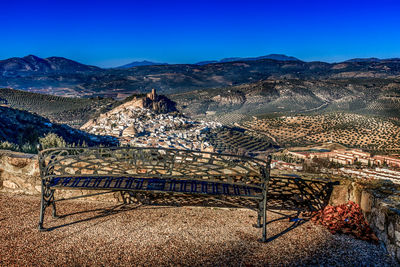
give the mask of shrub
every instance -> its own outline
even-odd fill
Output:
[[[17,151],[19,149],[18,145],[11,143],[7,141],[3,142],[0,142],[0,149],[8,150]]]
[[[66,143],[64,139],[56,134],[54,133],[48,133],[47,135],[41,138],[39,138],[39,142],[43,150],[44,149],[56,147],[66,147]]]
[[[26,153],[36,154],[37,153],[37,149],[36,146],[30,143],[26,143],[20,147],[20,151]]]

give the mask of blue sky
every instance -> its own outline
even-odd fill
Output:
[[[176,1],[126,1],[114,0],[110,1],[60,0],[44,1],[38,0],[32,1],[0,0],[0,59],[31,54],[42,57],[62,56],[87,64],[109,67],[145,59],[159,62],[180,63],[190,63],[227,57],[247,57],[278,53],[294,56],[306,61],[319,60],[332,62],[358,57],[400,57],[400,1],[332,1],[328,0],[312,1],[303,0],[295,1],[225,1],[221,0],[207,1],[196,0]]]

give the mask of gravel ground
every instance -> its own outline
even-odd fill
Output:
[[[58,207],[59,215],[68,215],[54,220],[49,214],[45,219],[45,226],[55,228],[51,231],[40,233],[37,229],[40,199],[37,197],[0,194],[0,266],[40,266],[44,265],[73,266],[130,266],[177,265],[186,266],[209,265],[228,266],[288,265],[292,266],[307,265],[350,266],[368,265],[377,266],[396,266],[381,246],[372,244],[343,235],[331,235],[326,229],[311,222],[306,222],[297,227],[285,232],[293,223],[280,214],[268,212],[268,237],[279,235],[268,243],[257,242],[261,235],[261,230],[251,226],[256,220],[256,212],[243,209],[234,209],[187,207],[121,206],[111,203],[72,201],[59,202]]]

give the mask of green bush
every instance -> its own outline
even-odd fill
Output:
[[[22,152],[26,153],[35,154],[37,153],[37,149],[36,146],[30,143],[25,143],[25,144],[21,146],[19,150]]]
[[[0,149],[8,150],[17,151],[19,148],[19,146],[15,144],[11,143],[7,141],[3,142],[0,142]]]
[[[39,142],[43,150],[44,149],[56,147],[66,147],[67,144],[63,138],[54,133],[48,133],[47,135],[42,138],[39,138]]]

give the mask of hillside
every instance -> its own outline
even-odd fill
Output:
[[[171,99],[177,103],[178,107],[184,114],[200,118],[216,119],[224,123],[230,123],[248,119],[255,115],[270,114],[285,114],[336,111],[346,111],[367,114],[381,115],[385,117],[399,117],[400,111],[400,79],[364,79],[310,80],[286,79],[284,80],[269,80],[222,88],[199,90],[170,95]]]
[[[25,110],[39,115],[49,119],[53,122],[64,124],[74,127],[79,127],[88,120],[96,116],[101,113],[102,113],[107,111],[119,103],[112,99],[90,98],[73,98],[48,95],[34,93],[17,90],[3,88],[2,90],[0,87],[0,98],[6,101],[11,108]]]
[[[264,138],[255,137],[239,128],[225,127],[219,123],[213,122],[197,121],[190,118],[181,116],[178,112],[174,112],[166,114],[159,111],[154,105],[159,97],[154,92],[147,94],[146,98],[134,98],[95,118],[90,120],[80,128],[92,134],[113,136],[117,138],[121,144],[139,147],[147,146],[210,151],[239,154],[250,154],[257,155],[264,154],[269,151],[276,148]],[[147,105],[148,99],[153,100],[153,105]]]
[[[73,73],[89,71],[95,71],[100,69],[97,67],[85,65],[72,60],[67,59],[62,57],[58,57],[40,58],[33,55],[29,55],[21,58],[16,57],[4,60],[0,60],[0,72],[4,76],[26,75],[27,74],[31,75],[35,73]]]
[[[27,58],[16,58],[0,61],[0,87],[5,87],[66,96],[109,96],[121,99],[133,93],[142,93],[157,87],[160,93],[167,94],[209,88],[219,88],[255,82],[268,79],[337,80],[362,78],[367,79],[376,78],[383,79],[391,79],[400,77],[400,60],[394,59],[374,61],[365,61],[359,60],[337,63],[311,62],[305,62],[298,60],[287,60],[280,55],[275,55],[277,60],[268,58],[242,59],[225,59],[229,62],[217,62],[199,65],[193,64],[179,64],[140,66],[126,69],[102,69],[84,65],[79,63],[75,64],[65,59],[55,58],[42,59],[31,56]],[[57,59],[66,64],[57,63]]]
[[[37,115],[28,112],[5,107],[0,106],[0,142],[4,142],[6,141],[20,146],[27,145],[33,146],[37,144],[39,138],[50,132],[55,133],[59,136],[63,137],[66,142],[70,144],[80,144],[85,143],[88,145],[95,145],[104,144],[109,145],[117,143],[115,139],[107,136],[96,136],[70,127],[66,125],[55,124],[50,122],[49,120]]]
[[[231,62],[242,61],[240,62],[249,61],[253,61],[267,59],[275,60],[280,61],[300,61],[300,60],[294,57],[281,54],[269,54],[269,55],[257,57],[250,57],[244,58],[238,57],[224,58],[220,60],[214,60],[202,61],[195,64],[198,65],[203,65],[217,63]]]
[[[120,66],[119,66],[114,69],[126,69],[141,66],[161,65],[168,65],[168,63],[161,63],[153,62],[145,60],[141,61],[134,61],[130,63]]]
[[[347,147],[360,148],[377,153],[400,153],[400,122],[379,117],[346,113],[335,113],[337,112],[315,115],[282,116],[274,118],[255,118],[251,121],[245,122],[241,126],[252,131],[257,136],[266,138],[274,143],[285,147],[314,145],[312,144],[337,143]]]

